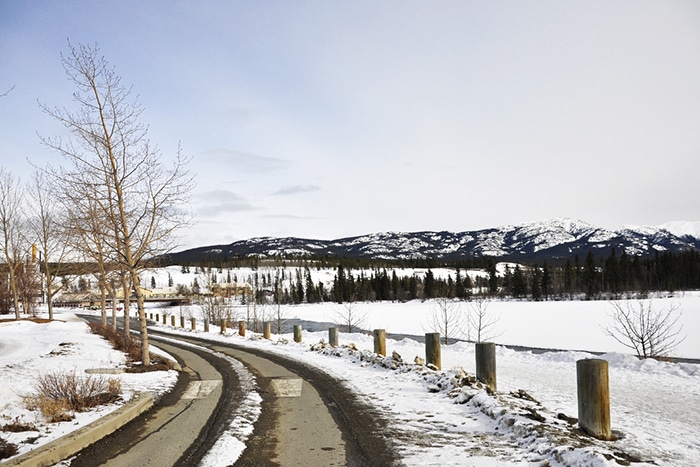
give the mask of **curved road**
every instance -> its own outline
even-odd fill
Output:
[[[202,346],[237,359],[255,374],[262,400],[262,412],[247,443],[247,446],[235,466],[384,466],[401,465],[395,459],[396,455],[389,440],[383,434],[385,424],[372,409],[357,399],[355,395],[338,381],[321,371],[294,360],[257,349],[241,348],[232,343],[214,342],[196,338],[176,336],[181,340]],[[159,335],[156,331],[151,330],[149,335]]]
[[[115,466],[195,466],[213,445],[227,424],[229,415],[240,399],[236,392],[223,389],[233,386],[238,387],[238,376],[227,360],[199,349],[158,342],[159,347],[176,357],[183,370],[174,389],[159,400],[152,409],[114,433],[80,452],[71,462],[72,467],[104,465]]]
[[[262,410],[236,466],[386,466],[399,465],[390,442],[383,434],[384,422],[341,383],[319,370],[275,354],[202,339],[169,335],[150,330],[149,335],[154,344],[175,357],[183,368],[176,387],[159,401],[153,409],[116,432],[82,451],[71,462],[70,466],[114,465],[190,466],[198,464],[237,415],[236,411],[246,396],[240,389],[238,372],[220,353],[238,360],[255,375],[259,392],[262,398]],[[186,345],[178,345],[179,340],[209,349],[214,352]],[[166,340],[157,339],[159,335],[167,336]]]

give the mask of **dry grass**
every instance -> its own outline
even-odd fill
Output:
[[[17,416],[12,422],[4,424],[0,429],[2,431],[7,432],[11,432],[15,433],[31,431],[38,431],[37,427],[31,423],[22,422]]]
[[[35,394],[24,397],[25,406],[30,410],[38,410],[50,423],[73,420],[72,412],[81,412],[97,406],[117,401],[121,395],[121,384],[118,379],[105,377],[100,375],[92,375],[82,376],[74,372],[52,372],[39,376],[35,384]]]

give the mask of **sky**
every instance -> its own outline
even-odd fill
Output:
[[[181,232],[181,249],[236,241],[261,236],[333,239],[384,231],[468,231],[566,216],[606,228],[700,220],[697,175],[700,171],[700,4],[696,1],[620,1],[576,2],[544,1],[411,1],[284,2],[86,1],[24,2],[0,0],[0,94],[11,91],[0,99],[0,166],[27,181],[34,167],[60,158],[41,144],[38,136],[61,136],[64,130],[39,109],[38,101],[52,107],[72,107],[72,91],[59,59],[69,44],[96,44],[126,85],[131,84],[145,110],[140,117],[167,163],[181,145],[197,183],[193,196],[194,225]]]

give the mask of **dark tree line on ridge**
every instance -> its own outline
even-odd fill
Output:
[[[402,261],[398,264],[384,261],[374,264],[369,260],[326,258],[321,260],[308,258],[264,259],[237,259],[235,266],[297,267],[295,277],[263,279],[257,288],[257,300],[271,300],[277,303],[298,303],[372,301],[404,301],[445,297],[466,300],[474,296],[511,298],[527,300],[554,300],[575,298],[596,299],[611,299],[623,297],[643,297],[650,292],[663,291],[700,290],[700,252],[693,250],[678,253],[661,252],[645,257],[624,253],[618,254],[613,247],[607,256],[595,256],[591,250],[583,259],[577,255],[563,262],[535,264],[508,263],[497,271],[498,258],[483,257],[457,263],[441,263],[435,260]],[[331,287],[312,280],[310,268],[335,268],[335,273]],[[425,274],[401,274],[401,268],[424,268]],[[454,268],[447,277],[437,277],[432,269]],[[467,269],[481,269],[486,273],[469,277]]]

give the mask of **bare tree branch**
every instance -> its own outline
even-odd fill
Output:
[[[640,300],[635,305],[629,301],[616,301],[611,303],[612,308],[609,314],[611,322],[608,326],[604,328],[605,333],[624,346],[634,351],[639,358],[651,358],[669,356],[677,346],[685,340],[685,336],[681,336],[682,326],[678,324],[682,315],[679,304],[672,304],[667,308],[655,309],[651,300],[646,301]]]

